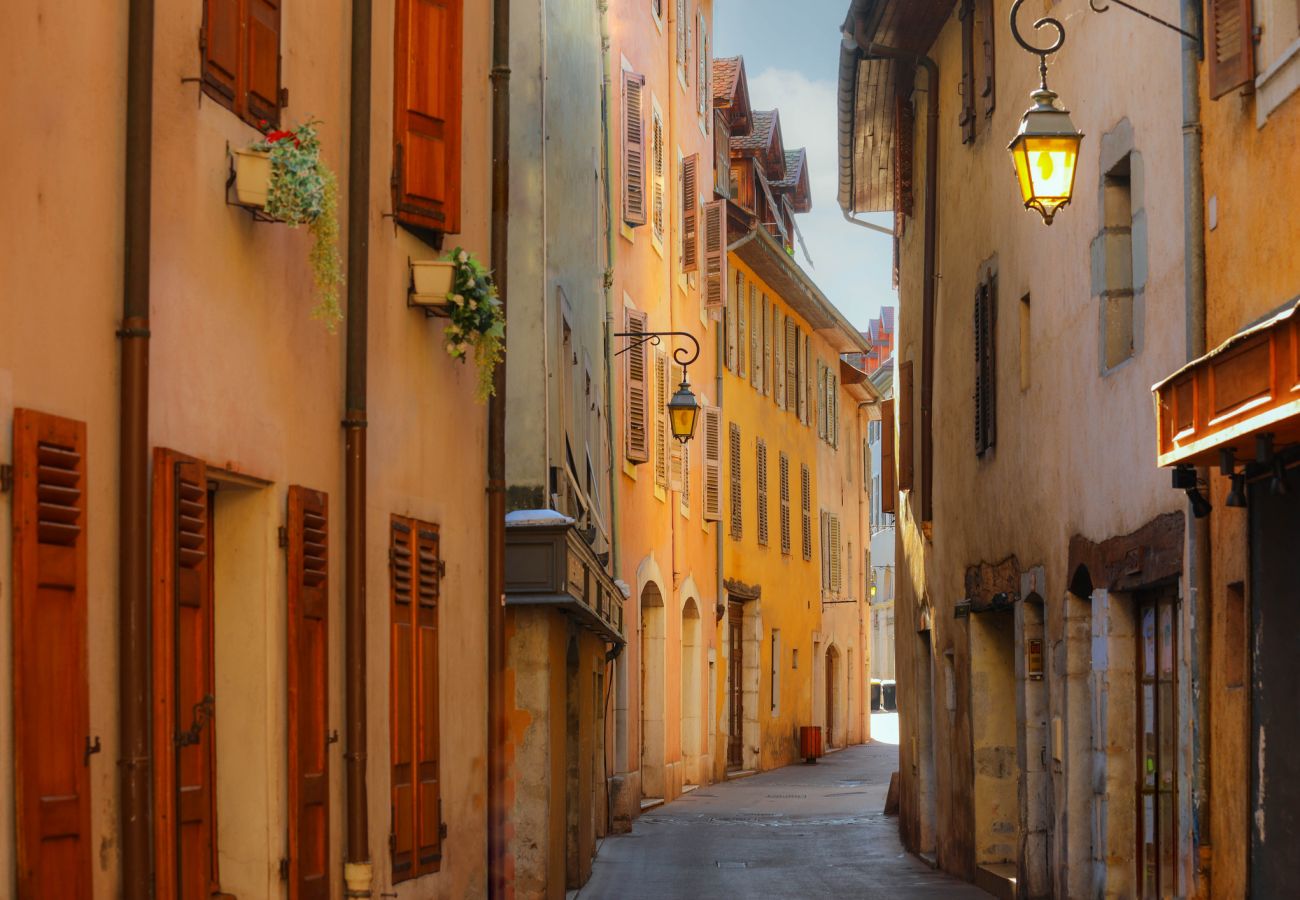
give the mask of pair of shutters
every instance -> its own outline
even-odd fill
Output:
[[[389,839],[394,884],[439,870],[442,856],[442,828],[439,769],[439,692],[438,607],[443,570],[438,526],[394,514],[390,520],[389,550],[391,653],[390,687],[391,745],[391,829]]]
[[[977,456],[982,456],[996,443],[996,276],[991,276],[976,289],[974,308],[974,338],[975,372],[974,411],[975,451]]]
[[[201,82],[204,92],[254,126],[265,122],[272,127],[278,125],[284,98],[280,85],[280,40],[281,0],[205,0],[200,34]]]

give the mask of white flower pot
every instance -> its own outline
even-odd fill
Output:
[[[412,260],[410,264],[411,270],[411,288],[408,299],[409,305],[422,307],[428,311],[445,309],[448,304],[447,296],[452,291],[456,266],[455,262],[440,260]]]
[[[249,149],[236,149],[232,151],[235,170],[235,189],[237,202],[241,205],[263,209],[267,204],[272,169],[269,151],[257,151]]]

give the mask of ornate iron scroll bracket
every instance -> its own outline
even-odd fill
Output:
[[[1201,43],[1201,36],[1188,31],[1164,19],[1139,8],[1123,0],[1110,0],[1118,5],[1183,36],[1195,42],[1199,47]],[[1109,10],[1109,3],[1100,6],[1097,0],[1089,0],[1089,5],[1093,12],[1103,13]]]
[[[1015,0],[1010,12],[1010,25],[1013,37],[1022,48],[1031,53],[1040,57],[1040,90],[1048,91],[1046,82],[1047,72],[1047,57],[1059,51],[1065,42],[1065,30],[1062,23],[1054,17],[1041,17],[1032,24],[1036,31],[1050,25],[1057,33],[1055,41],[1046,47],[1038,47],[1031,44],[1024,38],[1017,24],[1018,13],[1025,0]]]
[[[612,337],[634,339],[629,341],[628,345],[615,353],[616,358],[631,349],[642,346],[648,343],[655,346],[661,345],[663,337],[682,337],[690,341],[693,346],[693,350],[688,347],[678,347],[673,350],[673,357],[675,362],[685,368],[697,361],[701,353],[699,341],[689,332],[623,332],[615,333]]]

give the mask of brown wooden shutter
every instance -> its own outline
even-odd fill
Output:
[[[881,436],[880,440],[881,450],[880,510],[884,513],[895,513],[897,489],[896,483],[895,436],[895,400],[891,398],[881,403]]]
[[[962,65],[960,91],[961,97],[961,108],[958,125],[962,128],[962,143],[970,143],[974,141],[976,128],[975,101],[974,42],[974,0],[961,0],[959,11],[961,26]]]
[[[235,110],[239,87],[241,28],[240,0],[205,0],[200,42],[203,87],[205,92],[230,108]]]
[[[836,594],[842,593],[843,589],[842,549],[840,520],[838,514],[828,514],[829,532],[830,583],[831,590]]]
[[[665,424],[664,429],[665,439],[669,445],[669,484],[670,490],[683,495],[687,492],[686,484],[687,472],[685,445],[672,436],[666,407],[668,392],[666,389],[662,417]],[[679,366],[676,375],[684,381],[684,373]],[[687,502],[683,498],[679,497],[679,502]],[[672,385],[665,385],[670,390]]]
[[[438,526],[412,520],[416,542],[416,601],[414,613],[415,655],[414,679],[416,698],[416,739],[414,759],[416,769],[415,830],[417,875],[437,871],[441,863],[440,734],[438,608],[442,567]]]
[[[780,541],[782,554],[789,555],[791,551],[790,468],[789,459],[786,453],[782,452],[779,455]]]
[[[634,343],[625,353],[625,406],[627,421],[625,436],[625,456],[628,461],[635,464],[648,462],[650,456],[649,419],[649,376],[648,367],[649,347],[648,343]],[[626,331],[631,334],[643,334],[648,330],[646,313],[628,309],[626,313]]]
[[[976,365],[974,406],[975,412],[975,447],[977,456],[981,456],[996,443],[996,395],[995,338],[996,324],[995,279],[991,278],[979,286],[976,293],[974,314],[975,360]]]
[[[699,203],[698,192],[699,153],[688,155],[682,162],[682,184],[683,258],[683,272],[699,271],[698,220]]]
[[[246,0],[248,17],[245,32],[247,44],[245,56],[247,73],[246,82],[248,115],[253,121],[264,120],[273,125],[278,125],[280,116],[280,38],[281,0]]]
[[[756,460],[757,534],[759,546],[768,546],[768,491],[767,452],[766,443],[762,438],[758,438],[756,445]]]
[[[726,119],[721,110],[714,110],[714,117],[714,193],[717,198],[725,199],[730,197],[730,129]]]
[[[730,281],[726,312],[726,367],[733,372],[737,372],[738,322],[740,298],[744,295],[744,273],[737,269],[734,280]]]
[[[819,514],[819,532],[821,572],[821,589],[827,592],[830,588],[829,525],[829,514],[823,509]]]
[[[743,379],[747,378],[748,369],[747,364],[748,346],[748,312],[749,304],[746,292],[742,290],[739,295],[737,305],[738,315],[736,363],[736,374]],[[752,293],[752,284],[750,289]]]
[[[289,795],[289,895],[292,900],[328,899],[330,870],[328,745],[329,741],[328,591],[328,499],[325,493],[294,485],[288,491],[287,544],[288,775]]]
[[[796,395],[798,386],[797,376],[798,349],[798,332],[793,318],[786,318],[785,323],[784,345],[785,369],[783,380],[784,406],[792,411],[797,405],[802,407]],[[800,412],[801,419],[804,413]]]
[[[752,387],[761,390],[763,357],[762,342],[762,334],[764,326],[764,321],[758,301],[758,294],[756,285],[751,283],[749,294],[750,352],[750,383]]]
[[[994,0],[980,0],[979,12],[980,16],[982,51],[982,69],[979,84],[980,105],[982,113],[986,118],[991,117],[996,105],[995,33],[997,22],[994,15]]]
[[[623,78],[623,222],[629,226],[646,225],[647,218],[645,196],[645,165],[644,92],[645,76],[625,71]]]
[[[707,521],[722,521],[721,496],[722,461],[721,456],[721,409],[715,406],[706,406],[703,411],[704,443],[704,455],[703,484],[704,488],[703,519]]]
[[[898,364],[898,389],[896,393],[897,404],[896,409],[898,424],[898,455],[897,459],[899,491],[910,491],[913,487],[913,363],[909,360]]]
[[[773,312],[772,337],[774,345],[773,352],[773,394],[778,409],[788,409],[787,394],[789,382],[787,371],[787,365],[790,360],[786,348],[790,323],[774,305]]]
[[[396,219],[405,224],[444,233],[457,233],[460,229],[461,164],[462,0],[397,0],[394,96],[394,199]]]
[[[153,524],[155,579],[153,624],[155,863],[158,884],[178,887],[180,897],[206,896],[217,890],[215,863],[215,693],[214,689],[211,518],[205,463],[160,447],[155,450]]]
[[[19,408],[14,414],[13,559],[14,590],[12,616],[14,766],[18,864],[17,891],[20,900],[52,898],[87,900],[91,897],[90,746],[87,646],[87,533],[86,424]]]
[[[669,485],[668,433],[666,405],[668,400],[667,365],[667,354],[662,350],[655,350],[654,355],[654,406],[650,416],[654,427],[654,460],[656,485],[667,489]]]
[[[391,827],[389,840],[394,884],[411,878],[417,874],[415,846],[415,714],[416,706],[414,614],[414,535],[410,520],[394,515],[390,521],[390,720],[391,752]]]
[[[743,504],[741,482],[741,435],[739,426],[732,421],[729,432],[729,472],[730,494],[730,534],[733,539],[740,540],[743,534],[742,522]]]
[[[810,561],[812,556],[811,508],[812,504],[810,468],[804,463],[801,467],[801,520],[802,556],[805,561]]]
[[[1209,90],[1212,99],[1217,99],[1254,79],[1252,0],[1207,0],[1209,76]]]
[[[727,269],[726,200],[717,200],[704,205],[702,212],[702,227],[704,284],[703,288],[704,304],[706,310],[720,309],[724,306],[727,283]]]

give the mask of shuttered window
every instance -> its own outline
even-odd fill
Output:
[[[961,30],[962,67],[960,88],[961,108],[959,119],[963,143],[974,142],[976,130],[975,47],[975,0],[961,0],[959,11]]]
[[[763,330],[763,368],[762,391],[764,395],[768,395],[772,392],[773,374],[773,345],[775,332],[773,327],[775,310],[770,308],[768,296],[764,292],[761,299]]]
[[[789,382],[787,375],[787,364],[790,359],[786,348],[788,341],[787,331],[791,324],[783,315],[779,309],[774,308],[772,330],[774,346],[773,360],[774,364],[773,392],[777,408],[788,409],[787,394]]]
[[[632,343],[624,353],[625,401],[624,406],[627,418],[625,434],[625,458],[634,465],[649,461],[650,440],[649,363],[650,345],[633,337]],[[625,315],[626,331],[630,334],[644,334],[647,330],[647,315],[643,312],[627,308]]]
[[[798,387],[799,332],[792,317],[785,320],[784,346],[785,368],[783,379],[783,404],[787,409],[794,410],[798,402],[796,395]]]
[[[654,405],[651,415],[654,431],[654,461],[656,485],[665,489],[669,487],[668,428],[666,406],[668,399],[667,368],[667,354],[662,350],[654,350]]]
[[[707,115],[711,107],[711,71],[708,28],[702,7],[697,13],[696,41],[697,61],[696,97],[698,114],[706,119],[705,124],[707,128]]]
[[[829,513],[822,509],[819,515],[819,535],[821,570],[821,579],[820,583],[822,591],[828,591],[830,587],[829,524]]]
[[[288,820],[290,897],[294,900],[326,900],[329,895],[330,858],[329,847],[329,807],[328,600],[328,495],[296,485],[288,488],[287,559],[288,782],[289,799]]]
[[[974,409],[975,451],[977,456],[981,456],[995,445],[996,438],[996,366],[995,362],[996,304],[996,277],[992,276],[977,287],[974,306],[974,340],[975,374]]]
[[[761,389],[763,356],[762,337],[764,323],[758,300],[758,293],[756,285],[751,283],[749,293],[749,308],[748,320],[750,324],[750,383],[752,388]]]
[[[629,226],[645,225],[647,219],[645,192],[645,180],[644,91],[645,79],[644,75],[624,71],[622,84],[623,98],[622,136],[623,140],[623,222]]]
[[[651,152],[651,218],[653,237],[662,245],[666,231],[665,214],[665,186],[666,152],[665,133],[662,115],[657,107],[652,107]]]
[[[704,306],[707,311],[720,313],[724,305],[726,288],[728,282],[726,214],[727,200],[717,200],[704,205],[701,212],[702,220],[703,265],[704,277],[702,291]]]
[[[796,348],[802,343],[802,353],[797,357],[801,362],[801,373],[799,379],[799,389],[800,417],[805,425],[811,427],[812,411],[811,405],[812,375],[812,360],[810,335],[804,335],[800,331],[797,335]]]
[[[442,823],[440,793],[440,778],[438,606],[443,568],[440,553],[438,526],[394,514],[390,520],[390,549],[391,664],[390,677],[392,822],[389,839],[394,883],[439,870],[442,857]]]
[[[1206,15],[1208,20],[1207,53],[1209,64],[1209,89],[1211,98],[1216,99],[1250,82],[1255,76],[1253,50],[1253,17],[1252,0],[1207,0]]]
[[[681,470],[679,502],[679,509],[683,516],[689,517],[691,500],[691,456],[690,452],[691,442],[684,443],[673,441],[680,445]]]
[[[742,467],[741,460],[741,435],[739,426],[733,422],[729,424],[729,473],[730,495],[730,534],[733,539],[740,540],[743,535],[742,518],[743,506],[741,480]]]
[[[731,179],[730,170],[730,129],[724,114],[719,110],[714,110],[714,130],[713,134],[715,159],[714,164],[714,193],[717,198],[729,198],[731,193],[730,186]]]
[[[699,154],[695,153],[682,160],[682,195],[681,199],[683,228],[682,241],[682,271],[687,272],[696,272],[699,267],[699,252],[698,229],[699,211],[698,190]]]
[[[825,366],[818,360],[817,367],[817,395],[816,400],[818,437],[822,439],[826,438],[828,413],[825,404],[826,390],[825,392],[826,378]]]
[[[979,71],[977,81],[977,90],[979,97],[980,112],[986,119],[992,116],[996,103],[995,35],[997,23],[995,18],[993,0],[978,0],[978,22],[980,33]]]
[[[839,515],[833,514],[828,515],[829,528],[830,588],[833,593],[838,595],[843,593],[843,568],[842,564],[843,550],[841,539],[841,531]]]
[[[756,490],[757,512],[757,538],[760,546],[767,546],[769,537],[768,530],[768,486],[767,453],[766,442],[760,437],[756,443]]]
[[[779,455],[779,488],[780,510],[780,545],[782,554],[788,556],[791,552],[790,467],[788,455],[782,451]]]
[[[393,185],[395,214],[398,221],[413,228],[451,235],[460,232],[462,65],[462,0],[397,0],[395,26],[394,129]]]
[[[738,322],[740,299],[744,294],[744,275],[742,271],[736,270],[734,279],[730,281],[730,289],[727,300],[726,317],[726,367],[733,372],[737,372],[737,351],[739,335],[739,326]]]
[[[13,576],[12,614],[13,738],[18,867],[17,886],[19,898],[63,898],[87,900],[91,897],[92,835],[90,829],[90,761],[102,759],[83,754],[91,744],[87,660],[87,533],[86,424],[20,408],[14,415],[12,532]]]
[[[898,491],[910,491],[913,487],[913,362],[909,360],[898,364],[898,384],[896,413],[898,422],[898,443],[897,447]]]
[[[280,85],[280,38],[281,0],[204,0],[202,24],[200,28],[201,81],[203,92],[255,127],[278,125],[284,99]]]
[[[880,486],[879,510],[884,513],[895,513],[897,492],[896,479],[895,443],[896,439],[894,423],[895,401],[891,398],[881,404],[882,417],[880,423],[881,469],[879,482]]]
[[[703,411],[704,452],[703,475],[703,520],[708,521],[718,521],[722,520],[721,495],[722,460],[721,455],[721,412],[718,406],[706,406]]]
[[[812,493],[810,469],[806,464],[801,464],[800,470],[801,486],[801,542],[802,556],[805,561],[810,561],[812,557],[812,540],[811,523]]]

